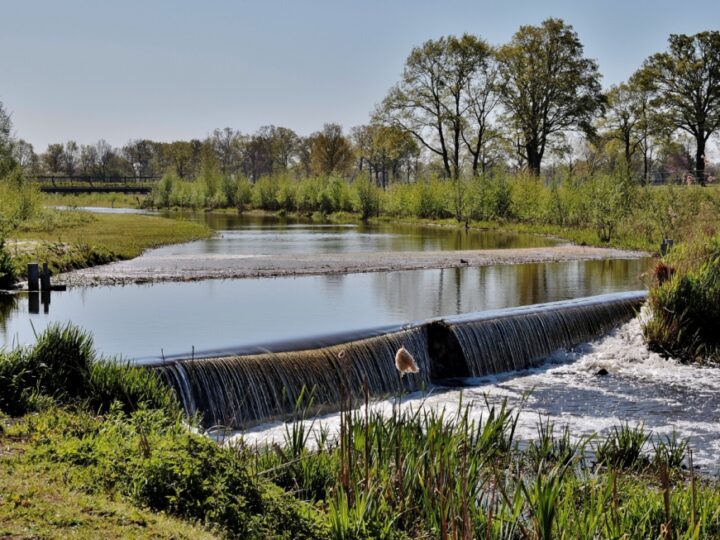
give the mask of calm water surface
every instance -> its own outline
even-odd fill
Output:
[[[217,349],[395,324],[439,316],[565,299],[642,288],[639,276],[648,267],[648,261],[640,259],[519,265],[306,277],[207,281],[107,287],[73,288],[63,293],[54,293],[43,302],[42,294],[0,297],[0,344],[32,343],[35,334],[52,322],[72,322],[92,332],[99,350],[109,354],[122,354],[134,358],[167,354]]]
[[[467,230],[451,227],[406,225],[400,224],[326,224],[267,216],[202,213],[186,214],[187,219],[203,221],[219,233],[214,238],[152,250],[152,256],[161,257],[211,255],[236,255],[290,253],[328,253],[406,251],[436,251],[521,248],[557,245],[560,241],[549,237],[484,230]]]

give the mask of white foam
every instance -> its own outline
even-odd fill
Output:
[[[668,435],[674,432],[689,440],[694,452],[694,462],[707,469],[717,470],[720,456],[720,368],[685,365],[675,360],[663,358],[647,349],[643,340],[640,320],[636,318],[599,340],[582,346],[572,351],[557,351],[543,365],[533,369],[473,379],[474,386],[458,390],[433,389],[428,395],[407,396],[402,403],[403,410],[432,409],[455,413],[460,403],[471,407],[471,416],[477,419],[487,414],[487,403],[496,405],[506,399],[510,406],[518,409],[519,416],[516,435],[521,441],[536,438],[538,419],[549,417],[559,429],[568,424],[574,438],[606,432],[626,421],[632,426],[642,423],[656,435]],[[236,434],[249,444],[282,443],[285,436],[286,424],[274,423]],[[321,426],[335,433],[339,428],[339,415],[328,415],[314,421],[312,428],[317,432]],[[372,410],[390,414],[393,406],[391,399],[372,403]],[[608,371],[607,377],[595,375],[602,368]]]

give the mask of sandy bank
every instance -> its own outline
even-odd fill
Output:
[[[463,251],[418,251],[355,253],[269,255],[247,256],[209,255],[163,257],[153,255],[152,251],[134,259],[76,271],[60,275],[58,280],[69,285],[94,285],[144,283],[167,281],[187,281],[212,279],[319,275],[390,271],[535,263],[563,262],[579,260],[626,259],[646,257],[649,253],[605,248],[563,245],[552,247]]]

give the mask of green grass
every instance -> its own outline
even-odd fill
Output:
[[[0,467],[18,470],[31,480],[50,471],[58,478],[65,495],[59,495],[62,509],[72,503],[64,498],[78,492],[91,499],[108,499],[149,511],[144,514],[155,516],[174,516],[234,538],[325,538],[326,534],[315,508],[298,500],[263,478],[253,475],[248,462],[243,455],[222,449],[208,438],[191,432],[179,417],[168,416],[164,411],[140,410],[128,415],[113,409],[101,418],[79,410],[69,411],[51,407],[38,414],[26,416],[5,426],[0,435],[0,444],[13,444],[17,451],[0,459]],[[52,535],[61,536],[65,522],[51,523]],[[10,515],[6,520],[15,527],[18,516]],[[134,523],[130,523],[125,534],[132,534]]]
[[[310,448],[309,426],[296,422],[288,425],[284,448],[245,449],[263,475],[300,497],[324,506],[332,538],[616,538],[660,538],[663,530],[670,526],[673,538],[715,538],[720,532],[720,485],[711,481],[700,481],[678,468],[686,449],[671,443],[674,450],[668,452],[666,441],[653,447],[648,441],[656,439],[640,427],[621,427],[606,437],[595,437],[591,445],[607,449],[597,453],[602,460],[596,464],[589,463],[590,438],[571,443],[567,431],[556,435],[550,422],[539,425],[538,439],[521,448],[514,436],[516,413],[502,405],[489,408],[480,420],[471,420],[463,405],[456,411],[394,413],[389,419],[365,410],[343,411],[339,439],[320,433],[317,448]]]
[[[112,508],[104,535],[134,535],[139,527],[164,526],[159,514],[174,516],[231,537],[254,538],[622,538],[656,538],[670,527],[672,538],[717,538],[720,533],[720,487],[716,481],[699,479],[683,470],[688,452],[687,442],[672,436],[660,439],[640,426],[621,426],[607,436],[584,437],[574,442],[568,430],[557,432],[551,422],[539,422],[537,439],[521,444],[515,433],[519,413],[504,404],[461,404],[454,410],[396,410],[388,417],[365,406],[356,410],[341,406],[339,434],[300,418],[286,425],[285,443],[265,446],[246,445],[240,440],[224,448],[200,433],[195,419],[185,418],[169,388],[151,371],[96,357],[89,336],[73,326],[52,326],[41,335],[33,347],[0,352],[0,409],[16,418],[0,420],[0,479],[15,478],[0,496],[0,525],[9,533],[35,526],[32,533],[64,537],[73,526],[78,535],[90,536],[99,525],[83,508]],[[53,508],[52,519],[38,520],[36,515]],[[39,494],[38,483],[51,486]],[[150,516],[129,506],[153,512]],[[470,415],[480,407],[482,416]]]
[[[197,222],[144,215],[93,214],[85,212],[61,211],[46,210],[41,217],[27,222],[18,230],[9,235],[6,248],[13,258],[17,269],[23,276],[28,262],[48,262],[55,273],[136,257],[149,248],[175,243],[191,241],[211,236],[212,232],[207,226]]]
[[[284,444],[256,448],[241,444],[224,449],[203,436],[190,433],[181,420],[156,411],[142,410],[127,414],[113,409],[101,418],[79,410],[50,409],[2,425],[0,446],[11,449],[0,459],[0,466],[30,480],[24,492],[35,496],[33,485],[49,475],[61,509],[71,505],[66,497],[83,500],[110,500],[131,512],[129,505],[182,518],[227,536],[249,538],[529,538],[658,538],[670,526],[670,538],[716,539],[720,533],[720,486],[714,481],[693,476],[636,437],[596,437],[598,445],[617,444],[625,456],[635,456],[638,448],[646,454],[621,464],[611,461],[594,464],[587,461],[588,439],[572,443],[546,423],[530,446],[520,446],[513,433],[517,414],[503,405],[488,409],[481,420],[471,420],[463,407],[450,413],[405,412],[386,417],[365,410],[343,411],[339,436],[323,431],[313,435],[308,424],[289,423]],[[47,522],[46,535],[64,535],[66,519]],[[29,496],[10,495],[8,502],[40,508],[46,500],[23,502]],[[2,526],[20,528],[23,515],[10,514]],[[118,523],[133,535],[136,522]],[[651,437],[640,428],[632,428],[645,440]]]
[[[116,208],[142,208],[147,197],[144,195],[140,195],[117,193],[90,193],[68,194],[59,194],[43,193],[41,198],[42,202],[45,206],[89,207]]]
[[[23,458],[22,453],[28,451],[29,443],[0,436],[3,447],[0,454],[0,538],[72,538],[93,540],[99,538],[142,538],[203,540],[220,537],[197,525],[159,513],[141,509],[129,502],[103,493],[89,493],[72,487],[64,479],[71,474],[69,466],[54,464],[33,462]]]
[[[0,387],[4,388],[0,396],[0,410],[16,416],[41,408],[49,403],[66,404],[82,404],[97,412],[105,412],[113,408],[131,411],[146,407],[162,410],[171,415],[179,411],[179,406],[172,391],[162,383],[154,372],[119,360],[100,357],[96,354],[91,336],[71,324],[62,325],[52,324],[40,335],[32,347],[4,351],[0,350]]]

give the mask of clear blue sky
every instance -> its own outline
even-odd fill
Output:
[[[476,33],[495,45],[507,41],[521,24],[536,24],[550,16],[563,18],[577,29],[588,55],[598,60],[606,86],[626,79],[649,54],[664,49],[669,33],[690,33],[717,28],[720,23],[720,1],[683,2],[659,0],[491,1],[361,0],[269,0],[243,1],[126,0],[114,2],[84,0],[4,1],[0,37],[0,99],[13,116],[16,134],[34,144],[37,151],[44,151],[48,143],[73,139],[86,144],[103,137],[116,146],[138,137],[167,141],[207,136],[214,128],[229,126],[249,133],[266,124],[284,125],[307,135],[333,120],[347,127],[367,122],[369,113],[398,79],[404,61],[412,47],[428,39],[450,34]]]

